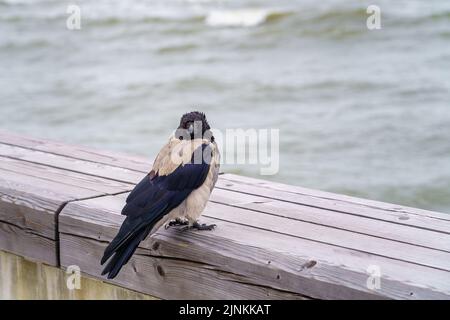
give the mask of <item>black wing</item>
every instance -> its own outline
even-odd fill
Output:
[[[144,177],[140,183],[139,182],[127,198],[126,204],[122,210],[122,214],[127,216],[122,225],[118,233],[105,250],[104,254],[101,261],[102,266],[114,253],[114,255],[101,274],[103,275],[108,273],[108,278],[114,278],[118,273],[124,264],[126,264],[142,240],[144,240],[155,224],[163,217],[183,202],[189,195],[194,190],[201,186],[205,180],[209,171],[210,163],[201,157],[202,163],[194,164],[194,156],[198,151],[205,155],[205,149],[210,149],[210,145],[202,144],[193,154],[191,162],[178,167],[171,174],[164,176],[150,174]],[[212,153],[206,152],[207,155]]]

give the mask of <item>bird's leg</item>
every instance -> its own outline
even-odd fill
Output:
[[[176,226],[186,226],[190,223],[186,220],[182,220],[181,218],[177,218],[174,220],[172,220],[165,226],[167,230],[169,227]]]
[[[200,224],[196,221],[197,222],[194,222],[191,228],[193,229],[202,230],[212,230],[217,226],[214,224],[209,225],[205,224]]]

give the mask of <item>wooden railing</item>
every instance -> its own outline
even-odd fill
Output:
[[[163,299],[382,299],[450,299],[450,214],[440,213],[313,190],[229,174],[221,175],[201,220],[218,225],[214,231],[182,231],[176,228],[161,229],[143,242],[133,257],[116,279],[111,281],[101,277],[100,258],[106,245],[116,233],[123,219],[120,212],[127,194],[151,167],[151,163],[144,159],[10,134],[3,131],[0,135],[0,249],[29,260],[62,269],[76,264],[85,276]]]

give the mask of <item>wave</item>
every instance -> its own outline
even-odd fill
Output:
[[[30,1],[22,0],[0,0],[0,5],[15,5],[30,4]]]
[[[0,41],[0,50],[31,50],[33,49],[49,47],[53,45],[54,44],[49,41],[40,39],[34,39],[36,40],[20,41],[21,42],[15,41],[10,41],[2,43]]]
[[[23,6],[38,5],[47,4],[52,2],[52,0],[0,0],[0,5],[5,6]]]
[[[156,52],[160,54],[173,53],[182,52],[186,52],[197,48],[197,45],[190,43],[185,43],[187,44],[173,45],[163,46],[157,49]]]
[[[216,10],[210,11],[207,15],[205,19],[205,23],[209,26],[216,27],[251,27],[258,26],[262,24],[267,22],[276,20],[282,17],[290,14],[291,12],[277,10],[271,9],[239,9],[235,10]]]

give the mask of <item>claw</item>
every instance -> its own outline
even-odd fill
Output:
[[[173,226],[184,226],[188,225],[188,221],[184,221],[178,218],[176,219],[171,221],[165,225],[165,229],[167,229]]]
[[[199,230],[208,230],[210,231],[212,230],[217,226],[214,224],[209,225],[205,224],[200,224],[197,222],[195,222],[192,226],[192,228]]]

